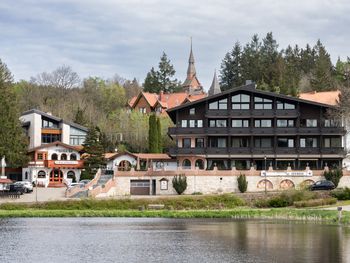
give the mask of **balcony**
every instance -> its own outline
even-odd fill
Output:
[[[205,129],[206,130],[206,134],[209,135],[228,135],[229,133],[229,127],[210,127]]]
[[[252,154],[274,154],[274,148],[252,148]]]
[[[279,147],[277,148],[276,149],[276,154],[297,154],[297,149],[295,148],[283,147]]]
[[[334,147],[330,148],[321,148],[321,153],[324,154],[330,154],[345,155],[345,151],[343,147]]]
[[[209,118],[215,117],[213,118],[218,117],[228,117],[230,115],[230,111],[228,110],[207,110],[206,113],[206,117],[211,117]]]
[[[324,135],[343,135],[347,132],[346,131],[344,127],[322,127],[321,129],[321,133]]]
[[[228,154],[228,148],[206,148],[207,155],[208,154],[224,154],[222,155]]]
[[[320,154],[320,149],[317,147],[300,147],[302,148],[298,148],[299,155],[300,154]]]
[[[205,134],[205,132],[204,128],[192,128],[174,127],[170,127],[168,130],[168,131],[170,135],[187,134]]]
[[[261,109],[263,110],[252,110],[252,114],[255,118],[258,117],[269,117],[273,118],[275,114],[274,111],[275,110],[267,110]]]
[[[252,134],[255,135],[273,135],[274,133],[274,128],[253,128],[252,130]]]
[[[286,128],[279,127],[275,129],[276,133],[276,135],[282,135],[286,134],[287,135],[292,135],[290,134],[296,135],[297,133],[297,128],[293,127],[293,128],[284,127]]]
[[[297,130],[300,132],[298,133],[302,135],[309,134],[320,134],[320,128],[318,127],[301,127]]]
[[[179,155],[177,154],[186,155],[192,155],[205,154],[205,149],[207,148],[184,148],[174,147],[169,149],[169,154],[172,155]]]
[[[232,135],[250,135],[251,133],[251,129],[249,128],[229,128],[229,134]]]
[[[285,117],[294,118],[298,117],[298,112],[295,108],[294,110],[276,110],[275,115],[276,113],[276,117]]]
[[[231,110],[230,113],[230,117],[250,117],[251,115],[251,111],[249,110]]]
[[[237,155],[251,154],[251,148],[247,147],[242,147],[238,148],[229,148],[228,150],[230,154]]]
[[[83,168],[83,160],[45,160],[45,166],[51,168]]]

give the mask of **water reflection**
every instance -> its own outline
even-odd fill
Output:
[[[35,219],[12,219],[0,220],[0,262],[170,262],[286,262],[350,262],[350,232],[348,227],[333,226],[317,224],[289,223],[277,223],[265,221],[253,221],[201,220],[102,218],[37,218]]]

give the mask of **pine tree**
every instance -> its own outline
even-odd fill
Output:
[[[83,145],[84,146],[84,150],[86,153],[86,158],[84,158],[84,159],[85,178],[93,178],[97,171],[100,167],[105,165],[106,164],[104,156],[104,152],[103,147],[99,139],[99,135],[98,128],[96,127],[90,127],[87,134],[85,141]]]
[[[11,73],[5,64],[0,60],[0,132],[0,160],[4,155],[7,162],[7,166],[12,167],[20,167],[26,164],[28,160],[27,155],[27,151],[28,143],[26,139],[19,119],[20,115],[17,109],[17,99],[12,84],[13,78]]]
[[[241,63],[242,69],[242,79],[245,80],[251,80],[257,83],[262,80],[261,51],[261,43],[259,39],[257,34],[255,34],[252,38],[251,42],[246,45],[243,50],[242,55]]]
[[[316,45],[314,48],[316,56],[315,59],[315,66],[311,73],[312,73],[311,82],[311,86],[314,90],[319,91],[332,90],[334,86],[333,76],[333,71],[332,67],[333,67],[330,57],[330,56],[323,45],[320,40],[318,40]]]
[[[224,60],[222,61],[220,74],[221,72],[220,78],[221,90],[223,91],[231,88],[240,86],[244,84],[244,80],[242,79],[241,64],[242,49],[240,43],[236,42],[231,52],[228,52],[225,56]]]
[[[157,118],[157,131],[158,147],[158,153],[162,153],[163,152],[163,148],[162,133],[161,134],[162,130],[160,119],[161,118]]]
[[[85,117],[84,112],[84,110],[78,106],[78,108],[75,114],[74,121],[73,119],[74,123],[75,123],[79,124],[83,126],[87,125],[88,123],[88,122]]]
[[[157,128],[157,121],[156,116],[155,114],[151,114],[149,118],[149,136],[148,140],[149,144],[149,152],[152,153],[157,153],[159,149],[158,135]]]
[[[271,88],[277,85],[278,85],[278,74],[276,71],[276,65],[278,58],[279,53],[278,50],[278,45],[276,41],[273,37],[273,36],[272,32],[269,32],[263,40],[263,44],[261,48],[261,62],[262,78],[267,85]]]
[[[165,53],[163,52],[162,56],[161,56],[157,72],[153,67],[147,75],[144,84],[144,91],[155,93],[162,91],[170,93],[178,91],[180,88],[180,84],[176,78],[174,78],[176,72],[173,66]]]

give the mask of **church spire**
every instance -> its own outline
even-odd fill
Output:
[[[194,63],[195,63],[192,47],[192,36],[191,39],[191,45],[190,52],[189,61],[188,61],[189,63],[187,71],[187,79],[191,79],[196,75],[196,71]]]
[[[216,69],[214,72],[214,75],[212,83],[208,92],[208,94],[209,96],[214,95],[220,93],[221,93],[221,89],[216,75]]]

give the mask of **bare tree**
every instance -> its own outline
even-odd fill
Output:
[[[63,65],[52,72],[50,73],[44,72],[39,74],[35,77],[31,77],[31,82],[39,85],[46,86],[50,86],[63,89],[70,89],[76,87],[77,87],[80,82],[80,79],[77,73],[73,71],[71,67],[69,66]]]

